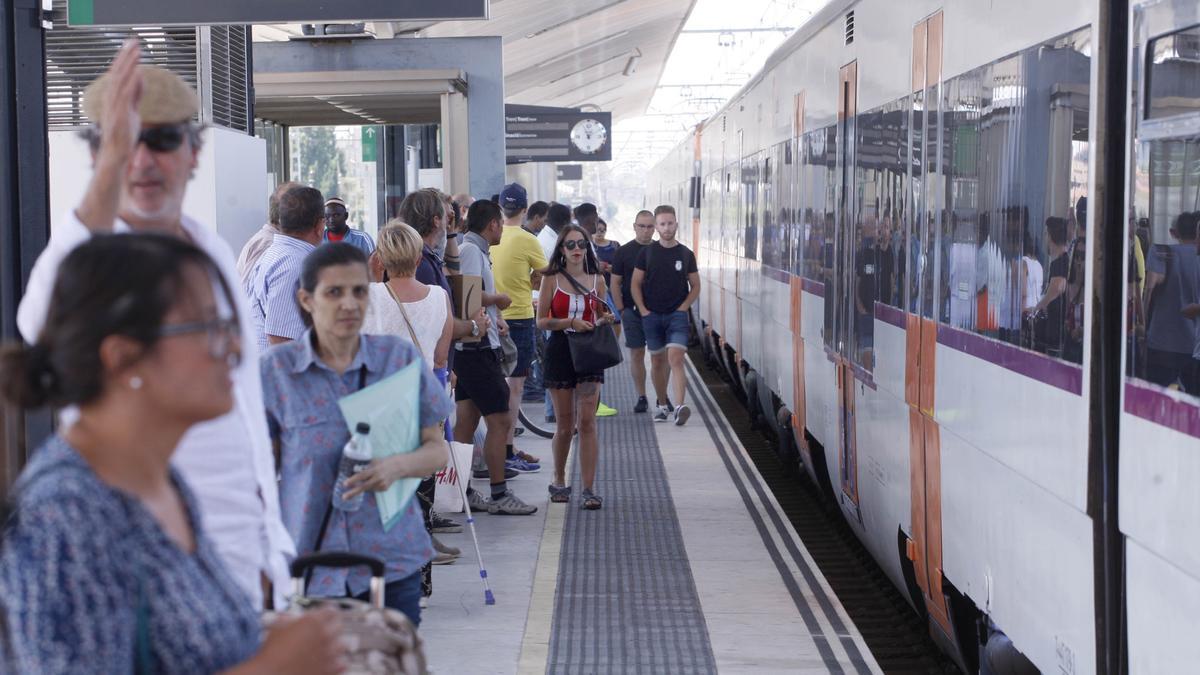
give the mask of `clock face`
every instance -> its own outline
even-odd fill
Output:
[[[586,118],[576,123],[572,129],[570,135],[571,142],[581,152],[587,154],[595,154],[605,145],[607,138],[607,130],[602,123],[594,119]]]

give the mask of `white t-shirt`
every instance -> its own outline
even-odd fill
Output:
[[[229,246],[216,232],[185,216],[181,224],[195,245],[212,257],[231,290],[242,331],[241,364],[233,373],[234,407],[230,414],[193,426],[181,440],[171,461],[197,497],[206,535],[215,545],[233,578],[244,588],[255,607],[262,607],[261,571],[274,583],[276,608],[286,606],[286,595],[291,585],[286,557],[295,555],[295,546],[281,519],[273,452],[267,430],[257,346],[248,328],[251,324],[246,298],[238,289],[235,261]],[[33,267],[27,289],[18,309],[18,328],[27,341],[35,341],[45,321],[58,268],[70,251],[93,236],[71,211],[53,227],[50,240]],[[78,418],[77,409],[63,410],[59,421],[65,429]],[[129,233],[133,229],[119,218],[114,225],[115,233]]]
[[[538,233],[537,238],[543,249],[547,262],[549,262],[554,251],[554,248],[560,235],[547,225]]]

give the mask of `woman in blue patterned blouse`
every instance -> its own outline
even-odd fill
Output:
[[[100,235],[73,251],[61,265],[44,329],[32,347],[11,346],[0,352],[0,380],[5,398],[20,407],[78,406],[79,419],[39,448],[17,482],[15,508],[0,545],[0,673],[200,673],[341,672],[337,617],[316,612],[272,631],[263,644],[257,612],[224,568],[204,531],[192,494],[168,462],[178,442],[191,425],[228,413],[233,404],[230,372],[239,360],[238,326],[225,280],[205,253],[178,238],[146,234]]]
[[[344,243],[326,243],[308,255],[302,271],[298,300],[311,327],[298,340],[270,348],[260,357],[269,427],[280,451],[282,517],[301,555],[318,550],[355,552],[383,560],[386,565],[385,605],[404,613],[419,625],[420,570],[434,553],[416,499],[410,500],[398,522],[385,532],[373,493],[386,490],[401,477],[428,477],[446,465],[449,451],[442,432],[442,421],[450,414],[451,402],[428,366],[421,368],[420,414],[421,446],[415,451],[374,460],[369,467],[348,480],[347,498],[366,493],[361,509],[351,511],[329,508],[342,449],[350,435],[337,400],[396,373],[422,356],[414,345],[394,335],[362,335],[361,330],[369,300],[369,277],[366,257],[359,249]],[[308,595],[328,597],[346,596],[367,598],[369,575],[365,568],[318,569],[309,581]],[[327,512],[329,517],[319,548],[318,540]]]

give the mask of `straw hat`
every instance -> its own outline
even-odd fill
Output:
[[[139,70],[142,77],[142,92],[138,110],[142,123],[151,125],[180,123],[194,118],[199,108],[199,101],[195,90],[176,74],[158,66],[140,65]],[[103,128],[104,103],[113,77],[107,73],[87,86],[83,98],[83,108],[87,117]]]

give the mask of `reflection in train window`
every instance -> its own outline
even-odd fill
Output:
[[[875,302],[898,307],[902,304],[905,257],[901,252],[903,240],[900,219],[904,204],[905,158],[907,146],[908,114],[905,109],[905,101],[901,100],[882,108],[859,114],[857,122],[857,160],[853,212],[857,215],[853,254],[853,284],[854,324],[852,353],[856,363],[869,370],[873,368]]]
[[[1200,77],[1200,25],[1152,40],[1149,51],[1148,68],[1148,88],[1145,114],[1147,119],[1152,119],[1200,112],[1200,89],[1195,85]]]
[[[942,86],[940,144],[927,144],[937,151],[943,199],[937,267],[940,286],[938,316],[942,322],[1077,363],[1082,361],[1084,313],[1084,264],[1086,257],[1086,194],[1088,174],[1089,33],[1086,29],[944,81]],[[931,118],[926,134],[938,133]]]
[[[1200,258],[1197,253],[1197,230],[1200,223],[1200,138],[1193,137],[1138,143],[1133,211],[1128,221],[1130,253],[1127,281],[1129,328],[1127,363],[1130,374],[1155,384],[1200,395],[1200,371],[1197,318],[1200,314]],[[1200,95],[1200,83],[1192,82],[1190,87]]]
[[[757,260],[758,228],[758,205],[761,181],[761,174],[759,162],[752,156],[742,161],[741,182],[741,195],[743,232],[741,240],[744,247],[741,252],[742,257],[753,260]]]

